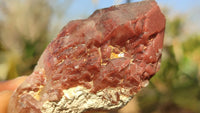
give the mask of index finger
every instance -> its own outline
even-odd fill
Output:
[[[6,113],[7,111],[8,104],[11,96],[13,92],[26,78],[26,76],[21,76],[23,77],[19,77],[15,79],[7,81],[1,82],[0,83],[0,104],[1,102],[0,107],[0,113]]]
[[[7,81],[0,82],[0,92],[6,90],[14,91],[26,78],[28,76],[23,76],[19,77],[15,79]]]

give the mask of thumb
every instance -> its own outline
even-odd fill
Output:
[[[21,76],[23,77],[19,77],[15,79],[7,81],[1,82],[0,83],[0,104],[1,102],[0,107],[0,113],[6,113],[7,111],[7,107],[11,96],[13,92],[26,78],[26,76]]]

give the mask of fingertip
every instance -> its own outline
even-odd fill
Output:
[[[0,87],[1,85],[0,90],[0,91],[9,90],[13,91],[28,77],[26,76],[20,76],[22,77],[18,77],[12,80],[6,81],[4,82],[0,82]]]
[[[9,91],[8,90],[0,92],[0,103],[1,101],[0,108],[0,113],[7,113],[7,109],[10,98],[13,92],[14,91]]]
[[[12,80],[11,82],[14,84],[15,84],[15,88],[19,87],[18,86],[24,82],[27,77],[28,76],[22,76],[18,77]],[[16,86],[17,86],[18,87],[16,87]]]

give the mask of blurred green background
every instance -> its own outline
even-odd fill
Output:
[[[126,113],[200,113],[200,34],[198,31],[200,27],[199,16],[200,9],[197,4],[190,6],[190,8],[184,8],[184,6],[192,5],[186,3],[194,2],[187,0],[177,2],[167,0],[157,0],[160,6],[167,19],[163,53],[160,71],[152,78],[148,87],[143,89],[126,107],[121,110],[113,112]],[[114,0],[110,1],[102,0],[86,0],[84,5],[81,0],[57,0],[59,1],[51,0],[0,0],[0,80],[2,81],[15,78],[22,75],[29,75],[32,71],[44,49],[47,45],[56,35],[59,31],[69,20],[74,19],[87,18],[95,9],[127,2],[132,2],[135,0]],[[181,3],[185,1],[185,5]],[[170,3],[174,5],[170,7]]]

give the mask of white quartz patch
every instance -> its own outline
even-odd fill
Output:
[[[107,88],[103,90],[96,93],[91,93],[90,90],[82,86],[79,86],[71,88],[64,90],[63,91],[64,94],[59,102],[51,102],[47,101],[43,104],[42,111],[44,113],[50,113],[48,112],[55,113],[81,113],[89,109],[100,109],[105,110],[116,109],[122,107],[128,103],[132,98],[134,96],[127,95],[125,95],[129,93],[130,89],[120,88]]]

